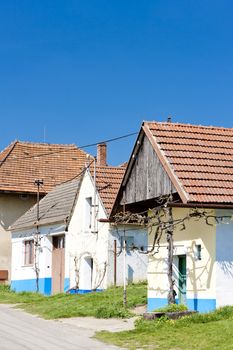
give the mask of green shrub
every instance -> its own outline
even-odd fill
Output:
[[[183,304],[169,304],[165,306],[157,309],[153,311],[158,312],[172,312],[187,311],[188,309],[189,308],[185,305]]]
[[[105,305],[98,308],[95,313],[95,317],[98,318],[123,318],[130,317],[131,315],[131,313],[124,308],[122,307],[111,305]]]

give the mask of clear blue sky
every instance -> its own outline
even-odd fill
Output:
[[[233,126],[233,0],[182,0],[55,0],[7,0],[0,3],[0,108],[1,128],[0,145],[1,149],[14,140],[43,141],[44,127],[46,125],[46,141],[52,143],[74,143],[78,145],[87,144],[133,132],[138,131],[142,120],[165,120],[171,113],[174,121],[208,125]],[[109,144],[109,163],[115,164],[128,160],[135,138],[131,138]],[[86,150],[94,154],[95,148]]]

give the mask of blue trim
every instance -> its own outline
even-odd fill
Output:
[[[22,291],[31,292],[36,292],[36,279],[26,279],[24,280],[12,280],[11,283],[11,290],[13,290],[17,292],[24,292]],[[39,281],[39,292],[46,295],[51,295],[52,278],[40,278]]]
[[[154,311],[156,309],[166,306],[168,302],[167,303],[167,298],[148,298],[147,303],[147,309],[150,313],[150,311]]]
[[[93,292],[93,290],[77,289],[71,289],[67,292],[70,294],[84,294]],[[99,289],[95,290],[95,292],[101,292],[104,290],[102,289]]]
[[[186,303],[189,309],[201,312],[207,312],[212,311],[216,309],[216,300],[214,299],[199,299],[195,298],[193,299],[187,299]],[[165,298],[148,298],[148,304],[147,308],[149,312],[167,305],[167,299]]]
[[[11,283],[11,290],[15,291],[16,292],[36,292],[36,279],[27,279],[23,280],[12,280]],[[39,292],[46,295],[51,295],[52,291],[52,278],[40,278],[39,281]],[[73,289],[69,290],[70,280],[69,278],[65,278],[64,283],[64,292],[67,292],[71,294],[84,294],[88,293],[93,292],[92,290],[88,290],[82,289],[77,290]],[[98,289],[95,291],[99,292],[104,290],[103,289]]]
[[[70,278],[65,278],[64,281],[64,292],[66,292],[70,287]]]
[[[205,312],[209,312],[215,310],[216,308],[216,299],[199,299],[195,298],[193,299],[187,299],[187,305],[189,309],[205,313]]]

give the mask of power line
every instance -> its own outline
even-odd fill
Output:
[[[8,163],[10,161],[17,161],[21,160],[30,159],[38,157],[49,156],[47,155],[57,154],[70,151],[77,151],[78,149],[82,149],[92,147],[102,143],[108,143],[112,142],[138,134],[138,132],[133,132],[135,133],[131,133],[114,138],[105,140],[99,141],[95,143],[83,145],[81,146],[67,147],[67,149],[61,149],[56,151],[43,153],[38,154],[30,156],[16,158],[12,158],[8,159]],[[5,162],[5,158],[4,160],[0,160],[0,165],[4,163]],[[51,146],[50,144],[46,144],[46,145]]]
[[[135,133],[132,133],[121,136],[114,138],[99,142],[95,143],[82,146],[77,147],[79,148],[86,148],[90,147],[95,146],[102,143],[108,143],[119,140],[125,138],[138,134],[138,132],[133,132]]]
[[[93,163],[95,159],[93,159],[88,165],[83,168],[83,170],[72,178],[60,183],[59,185],[67,183],[71,181],[72,181],[80,176],[89,168],[90,168],[91,164]]]

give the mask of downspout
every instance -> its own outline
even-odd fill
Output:
[[[93,205],[93,219],[94,217],[93,226],[93,233],[97,233],[96,224],[96,218],[97,220],[96,215],[97,211],[96,210],[96,196],[97,198],[96,193],[96,157],[94,157],[94,188]]]

